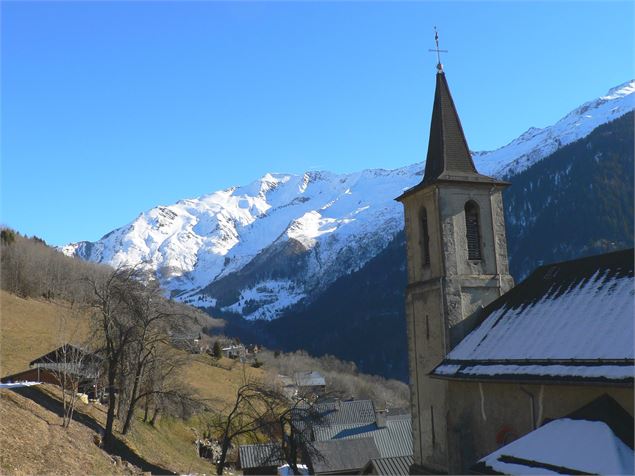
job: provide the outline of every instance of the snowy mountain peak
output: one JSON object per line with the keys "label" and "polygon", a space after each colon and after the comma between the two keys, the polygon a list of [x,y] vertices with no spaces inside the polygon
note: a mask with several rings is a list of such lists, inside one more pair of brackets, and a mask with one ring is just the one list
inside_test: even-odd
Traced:
{"label": "snowy mountain peak", "polygon": [[605,96],[599,98],[605,100],[610,100],[617,99],[622,97],[627,96],[635,92],[635,80],[631,80],[612,88],[607,92]]}

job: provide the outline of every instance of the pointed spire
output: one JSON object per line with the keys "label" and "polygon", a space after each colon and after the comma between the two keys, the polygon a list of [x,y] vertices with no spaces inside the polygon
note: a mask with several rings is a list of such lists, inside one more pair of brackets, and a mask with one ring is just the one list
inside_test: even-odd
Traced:
{"label": "pointed spire", "polygon": [[435,26],[435,36],[436,48],[428,51],[437,52],[437,63],[436,86],[430,130],[430,134],[424,176],[422,182],[402,193],[396,200],[400,201],[414,193],[436,182],[463,182],[487,184],[506,187],[510,183],[478,173],[472,159],[456,108],[451,95],[440,58],[440,53],[448,51],[439,49],[438,34]]}
{"label": "pointed spire", "polygon": [[472,160],[467,143],[443,70],[439,69],[436,76],[436,87],[430,131],[429,143],[424,178],[424,182],[429,182],[438,179],[452,176],[479,175]]}

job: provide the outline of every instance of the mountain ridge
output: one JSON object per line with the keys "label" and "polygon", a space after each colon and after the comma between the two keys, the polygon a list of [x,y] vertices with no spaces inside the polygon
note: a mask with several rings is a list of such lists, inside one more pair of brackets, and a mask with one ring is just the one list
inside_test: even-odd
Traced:
{"label": "mountain ridge", "polygon": [[[392,170],[369,169],[349,174],[336,174],[329,172],[307,172],[302,175],[269,173],[245,186],[232,187],[193,199],[183,199],[172,205],[156,207],[141,214],[130,224],[110,232],[96,242],[78,242],[61,248],[66,254],[113,265],[143,265],[158,276],[162,284],[176,299],[198,306],[241,315],[248,319],[276,319],[288,308],[316,296],[338,278],[362,267],[385,248],[403,228],[402,210],[395,197],[421,180],[424,166],[419,163]],[[611,89],[606,95],[581,105],[548,128],[531,128],[509,144],[494,151],[472,153],[479,171],[507,178],[519,173],[568,144],[587,136],[598,126],[635,109],[635,81],[630,81]]]}

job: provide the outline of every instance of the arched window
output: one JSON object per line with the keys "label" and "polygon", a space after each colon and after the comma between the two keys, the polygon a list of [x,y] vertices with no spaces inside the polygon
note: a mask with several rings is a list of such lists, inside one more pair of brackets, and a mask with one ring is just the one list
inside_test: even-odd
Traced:
{"label": "arched window", "polygon": [[468,260],[480,260],[481,258],[480,228],[479,221],[479,214],[478,205],[473,201],[468,201],[465,206],[466,234],[468,253]]}
{"label": "arched window", "polygon": [[427,213],[425,207],[421,211],[421,236],[422,266],[429,266],[430,262],[429,240],[428,227],[427,217]]}

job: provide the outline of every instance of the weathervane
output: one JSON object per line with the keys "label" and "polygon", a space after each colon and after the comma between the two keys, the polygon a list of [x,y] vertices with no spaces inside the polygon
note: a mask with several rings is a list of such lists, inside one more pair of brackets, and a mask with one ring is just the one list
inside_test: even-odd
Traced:
{"label": "weathervane", "polygon": [[435,38],[436,48],[434,49],[429,49],[429,52],[436,52],[437,54],[438,61],[437,68],[438,72],[442,72],[443,70],[443,66],[441,62],[440,55],[441,52],[445,53],[449,51],[447,50],[443,50],[439,49],[439,37],[438,32],[436,26],[434,28],[435,34]]}

